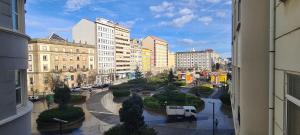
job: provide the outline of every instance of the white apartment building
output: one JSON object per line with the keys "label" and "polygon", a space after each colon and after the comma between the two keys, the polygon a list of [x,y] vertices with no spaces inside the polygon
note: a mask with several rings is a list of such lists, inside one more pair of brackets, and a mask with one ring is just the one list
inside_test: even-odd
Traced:
{"label": "white apartment building", "polygon": [[138,67],[141,72],[142,70],[142,45],[140,40],[136,39],[132,39],[130,40],[131,48],[131,54],[130,58],[131,68],[131,72],[133,72],[133,74]]}
{"label": "white apartment building", "polygon": [[222,59],[219,54],[218,54],[211,49],[206,49],[208,50],[200,51],[196,51],[194,50],[186,52],[176,52],[176,69],[188,69],[195,68],[199,70],[211,70],[213,65],[222,61]]}
{"label": "white apartment building", "polygon": [[233,33],[232,46],[232,75],[233,79],[230,88],[231,99],[234,123],[237,135],[300,135],[300,66],[299,62],[300,54],[300,37],[300,0],[233,0],[233,20],[232,29]]}
{"label": "white apartment building", "polygon": [[89,44],[96,45],[97,51],[97,60],[98,74],[96,83],[101,84],[106,83],[110,83],[115,80],[118,79],[126,78],[130,72],[130,30],[127,28],[119,24],[109,20],[102,18],[97,18],[95,22],[84,19],[80,20],[72,29],[72,35],[75,42],[80,43],[85,43]]}

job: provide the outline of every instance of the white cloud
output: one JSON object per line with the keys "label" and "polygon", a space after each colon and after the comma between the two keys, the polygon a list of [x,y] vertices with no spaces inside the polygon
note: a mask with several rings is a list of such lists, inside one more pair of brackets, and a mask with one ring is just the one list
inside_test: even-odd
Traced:
{"label": "white cloud", "polygon": [[178,12],[182,15],[186,15],[191,14],[194,12],[192,10],[187,8],[184,8],[182,9]]}
{"label": "white cloud", "polygon": [[224,11],[217,11],[216,14],[216,16],[221,17],[225,17],[226,16],[226,12]]}
{"label": "white cloud", "polygon": [[207,41],[198,40],[188,39],[190,38],[186,38],[178,40],[180,44],[189,45],[202,45],[207,43]]}
{"label": "white cloud", "polygon": [[212,3],[218,3],[222,1],[220,0],[206,0],[207,2]]}
{"label": "white cloud", "polygon": [[150,10],[153,12],[161,13],[162,12],[169,11],[173,11],[174,10],[174,6],[173,3],[167,2],[166,1],[162,2],[160,5],[154,6],[150,6]]}
{"label": "white cloud", "polygon": [[214,19],[210,16],[202,16],[204,17],[199,17],[201,18],[197,19],[205,25],[209,25],[213,20]]}
{"label": "white cloud", "polygon": [[163,26],[169,25],[175,27],[182,27],[186,24],[192,21],[195,17],[195,15],[193,14],[188,14],[190,15],[185,15],[172,19],[174,20],[168,21],[164,21],[159,24]]}
{"label": "white cloud", "polygon": [[121,24],[126,26],[127,27],[131,29],[138,21],[142,21],[145,19],[141,18],[136,18],[136,19],[128,21],[122,22],[121,23]]}
{"label": "white cloud", "polygon": [[83,7],[88,5],[91,4],[91,0],[67,0],[65,6],[65,10],[69,12],[76,11],[82,8]]}
{"label": "white cloud", "polygon": [[231,5],[232,3],[232,1],[230,0],[228,1],[226,1],[225,4],[227,5]]}

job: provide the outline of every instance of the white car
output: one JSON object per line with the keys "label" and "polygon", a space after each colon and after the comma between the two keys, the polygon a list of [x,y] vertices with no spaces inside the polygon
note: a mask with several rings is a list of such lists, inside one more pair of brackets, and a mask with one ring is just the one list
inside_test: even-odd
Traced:
{"label": "white car", "polygon": [[39,100],[39,96],[28,96],[28,99],[31,101],[35,101]]}
{"label": "white car", "polygon": [[76,88],[72,88],[71,91],[72,92],[80,92],[81,90],[81,88],[79,87],[74,87]]}

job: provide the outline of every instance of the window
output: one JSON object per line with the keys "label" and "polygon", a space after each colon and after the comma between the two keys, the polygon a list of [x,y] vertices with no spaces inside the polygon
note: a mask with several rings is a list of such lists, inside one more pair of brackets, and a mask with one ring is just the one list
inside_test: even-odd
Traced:
{"label": "window", "polygon": [[288,88],[286,97],[287,101],[287,134],[292,135],[300,134],[300,128],[299,130],[300,120],[300,76],[298,75],[296,75],[288,74]]}
{"label": "window", "polygon": [[71,81],[74,81],[74,75],[71,75]]}
{"label": "window", "polygon": [[80,69],[80,65],[78,63],[77,65],[77,69]]}
{"label": "window", "polygon": [[44,77],[44,84],[48,84],[49,80],[48,82],[48,77]]}
{"label": "window", "polygon": [[78,55],[77,57],[77,61],[81,60],[80,59]]}
{"label": "window", "polygon": [[18,22],[19,22],[18,15],[19,17],[18,12],[18,1],[20,0],[12,0],[12,21],[13,25],[11,26],[13,26],[13,30],[18,30],[19,29],[19,25]]}
{"label": "window", "polygon": [[58,70],[58,66],[56,64],[55,69],[56,70]]}
{"label": "window", "polygon": [[93,65],[90,65],[90,69],[93,69]]}
{"label": "window", "polygon": [[22,96],[22,86],[23,88],[22,81],[22,75],[21,70],[16,70],[15,73],[15,84],[16,88],[15,86],[16,94],[16,103],[17,105],[21,104]]}
{"label": "window", "polygon": [[29,81],[30,79],[30,81],[31,86],[34,82],[33,81],[33,77],[30,77]]}
{"label": "window", "polygon": [[32,55],[29,55],[28,58],[29,61],[32,61]]}
{"label": "window", "polygon": [[29,64],[28,70],[31,71],[32,71],[32,64]]}
{"label": "window", "polygon": [[47,55],[43,55],[43,61],[49,61],[47,59]]}
{"label": "window", "polygon": [[43,65],[43,70],[46,71],[48,71],[48,65],[46,64]]}
{"label": "window", "polygon": [[76,52],[79,53],[79,49],[76,49]]}

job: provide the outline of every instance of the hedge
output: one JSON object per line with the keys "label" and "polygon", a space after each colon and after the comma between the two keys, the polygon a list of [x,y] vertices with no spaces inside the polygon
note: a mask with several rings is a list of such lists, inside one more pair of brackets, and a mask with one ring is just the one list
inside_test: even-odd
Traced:
{"label": "hedge", "polygon": [[125,97],[130,95],[130,91],[128,90],[113,90],[113,96],[116,97]]}
{"label": "hedge", "polygon": [[71,99],[70,103],[73,104],[77,104],[84,103],[86,100],[86,96],[80,95],[71,95]]}
{"label": "hedge", "polygon": [[70,122],[77,120],[81,118],[85,115],[82,109],[83,108],[77,107],[73,107],[69,106],[63,109],[55,108],[44,111],[39,115],[37,120],[36,121],[39,126],[40,121],[41,122],[44,123],[54,123],[56,122],[52,119],[55,118],[56,118],[64,120]]}
{"label": "hedge", "polygon": [[226,105],[231,106],[230,95],[230,94],[226,92],[227,93],[225,93],[222,95],[221,95],[220,99],[222,103]]}
{"label": "hedge", "polygon": [[197,96],[203,97],[207,97],[211,95],[214,91],[213,89],[207,86],[203,85],[201,86],[197,86],[190,89],[189,93],[195,94]]}

